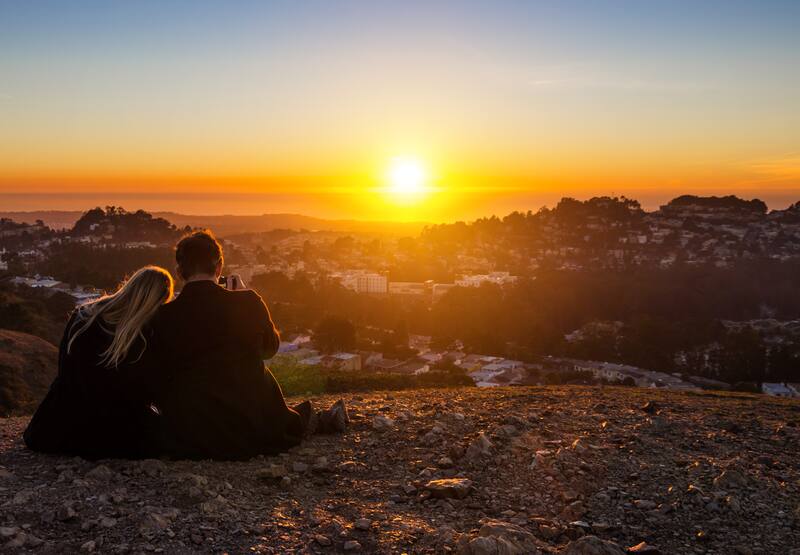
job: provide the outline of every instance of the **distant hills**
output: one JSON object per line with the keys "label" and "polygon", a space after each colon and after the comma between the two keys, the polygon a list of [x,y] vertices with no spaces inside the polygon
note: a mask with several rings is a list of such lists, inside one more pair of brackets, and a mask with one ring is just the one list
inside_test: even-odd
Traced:
{"label": "distant hills", "polygon": [[[417,235],[425,226],[427,222],[391,222],[348,220],[329,220],[296,214],[268,214],[251,216],[229,215],[188,215],[171,212],[153,212],[152,216],[163,218],[181,228],[185,226],[211,228],[218,236],[224,236],[245,233],[255,233],[279,229],[298,229],[362,233],[381,233],[397,235]],[[78,221],[85,212],[79,211],[27,211],[25,212],[0,212],[0,218],[9,218],[17,222],[33,223],[37,220],[41,220],[52,229],[69,229]]]}

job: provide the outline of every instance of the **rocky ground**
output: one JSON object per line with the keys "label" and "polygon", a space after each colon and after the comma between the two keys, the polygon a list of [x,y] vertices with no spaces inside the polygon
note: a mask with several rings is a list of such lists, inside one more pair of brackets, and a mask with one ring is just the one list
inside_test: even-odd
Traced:
{"label": "rocky ground", "polygon": [[[499,389],[432,390],[345,396],[354,423],[344,436],[316,437],[286,455],[243,462],[89,461],[28,453],[20,441],[26,418],[0,419],[0,540],[10,551],[126,553],[147,552],[180,553],[329,553],[346,551],[376,553],[553,553],[607,555],[630,553],[800,554],[800,403],[760,396],[671,393],[653,390],[564,386]],[[325,406],[334,399],[321,397],[314,402]]]}

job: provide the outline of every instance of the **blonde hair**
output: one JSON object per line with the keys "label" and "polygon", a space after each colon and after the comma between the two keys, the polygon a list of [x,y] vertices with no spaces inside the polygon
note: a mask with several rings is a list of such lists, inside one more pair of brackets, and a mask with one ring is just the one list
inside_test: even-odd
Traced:
{"label": "blonde hair", "polygon": [[146,340],[142,332],[144,326],[155,313],[159,306],[172,299],[174,288],[173,278],[167,270],[156,266],[147,266],[138,270],[119,286],[118,290],[79,307],[71,335],[67,345],[67,353],[69,353],[76,338],[97,322],[104,331],[113,337],[110,346],[101,354],[103,364],[108,367],[118,366],[126,357],[138,337],[144,342],[145,346],[137,359],[141,357],[146,347]]}

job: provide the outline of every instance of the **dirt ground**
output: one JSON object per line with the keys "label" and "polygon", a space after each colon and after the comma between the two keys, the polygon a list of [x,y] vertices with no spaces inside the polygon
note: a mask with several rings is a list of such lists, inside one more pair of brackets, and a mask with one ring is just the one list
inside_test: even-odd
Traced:
{"label": "dirt ground", "polygon": [[[484,389],[426,390],[344,395],[353,423],[345,435],[315,437],[286,454],[243,462],[86,460],[33,454],[20,441],[27,418],[0,419],[0,540],[11,552],[180,553],[463,553],[467,554],[520,553],[616,554],[621,553],[800,553],[800,402],[752,395],[670,392],[644,389],[558,386]],[[335,398],[314,397],[314,404],[327,407]]]}

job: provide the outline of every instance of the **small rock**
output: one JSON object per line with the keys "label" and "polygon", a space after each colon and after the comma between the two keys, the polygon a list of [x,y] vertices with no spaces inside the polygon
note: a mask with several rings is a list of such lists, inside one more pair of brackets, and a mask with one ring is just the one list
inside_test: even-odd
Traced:
{"label": "small rock", "polygon": [[343,549],[346,551],[360,551],[362,547],[360,543],[357,541],[353,540],[349,540],[344,542]]}
{"label": "small rock", "polygon": [[149,477],[156,477],[166,472],[167,468],[165,463],[157,459],[147,459],[140,461],[139,466],[142,471]]}
{"label": "small rock", "polygon": [[451,468],[453,465],[453,460],[446,456],[442,456],[437,462],[437,466],[444,469]]}
{"label": "small rock", "polygon": [[56,515],[57,520],[62,521],[68,521],[73,519],[77,516],[77,512],[74,509],[71,504],[64,504],[57,510]]}
{"label": "small rock", "polygon": [[18,549],[23,547],[27,543],[28,537],[25,532],[19,532],[15,537],[5,544],[5,549]]}
{"label": "small rock", "polygon": [[305,463],[299,462],[294,462],[292,466],[292,468],[293,472],[298,473],[304,473],[308,471],[309,467],[309,465]]}
{"label": "small rock", "polygon": [[90,553],[95,551],[96,547],[96,542],[92,540],[88,540],[90,541],[87,541],[81,545],[81,551],[90,552]]}
{"label": "small rock", "polygon": [[312,467],[312,471],[317,472],[329,472],[330,468],[327,457],[321,456],[316,459]]}
{"label": "small rock", "polygon": [[169,525],[168,520],[162,515],[155,513],[148,513],[143,518],[139,526],[139,533],[143,536],[149,539],[165,531]]}
{"label": "small rock", "polygon": [[102,464],[98,465],[91,470],[85,474],[85,479],[98,482],[105,482],[110,481],[114,476],[114,472],[107,466]]}
{"label": "small rock", "polygon": [[660,551],[654,546],[650,545],[643,541],[640,543],[627,549],[627,554],[635,554],[660,555]]}
{"label": "small rock", "polygon": [[723,471],[720,475],[715,478],[713,482],[715,487],[722,489],[735,489],[745,487],[747,486],[748,482],[747,478],[742,474],[735,470],[729,469]]}
{"label": "small rock", "polygon": [[479,537],[474,539],[469,542],[465,551],[470,555],[492,555],[496,554],[513,555],[520,555],[525,554],[536,555],[541,553],[535,536],[523,528],[510,523],[498,520],[487,520],[479,530]]}
{"label": "small rock", "polygon": [[19,528],[15,526],[11,527],[7,526],[2,526],[4,527],[0,527],[0,537],[5,538],[9,538],[15,536],[19,532]]}
{"label": "small rock", "polygon": [[633,501],[634,506],[642,510],[651,510],[656,509],[657,505],[654,501],[650,500],[637,499]]}
{"label": "small rock", "polygon": [[314,539],[319,545],[324,546],[329,546],[333,543],[332,542],[328,537],[320,534],[314,535]]}
{"label": "small rock", "polygon": [[431,480],[425,485],[425,489],[430,492],[433,497],[440,498],[451,498],[462,499],[469,495],[472,485],[472,481],[465,478],[448,478],[446,479]]}
{"label": "small rock", "polygon": [[265,468],[257,470],[255,475],[258,479],[265,480],[279,480],[288,474],[288,472],[284,465],[280,464],[270,464]]}
{"label": "small rock", "polygon": [[356,520],[354,525],[357,529],[366,531],[370,529],[372,524],[372,523],[369,519],[363,518],[359,518],[361,519]]}
{"label": "small rock", "polygon": [[565,521],[570,522],[574,521],[579,520],[585,515],[586,511],[585,507],[581,501],[575,501],[564,508],[560,514],[560,518]]}
{"label": "small rock", "polygon": [[491,449],[493,445],[486,435],[481,432],[476,439],[470,444],[466,451],[465,456],[469,459],[476,459],[489,456],[491,455]]}
{"label": "small rock", "polygon": [[571,542],[563,552],[564,555],[625,555],[625,551],[617,544],[613,542],[603,540],[595,536],[588,535]]}
{"label": "small rock", "polygon": [[391,429],[395,426],[395,420],[384,416],[378,415],[373,418],[372,425],[373,429],[377,431],[385,431]]}

